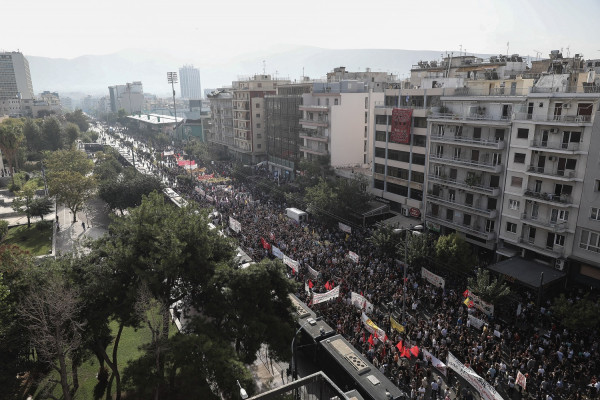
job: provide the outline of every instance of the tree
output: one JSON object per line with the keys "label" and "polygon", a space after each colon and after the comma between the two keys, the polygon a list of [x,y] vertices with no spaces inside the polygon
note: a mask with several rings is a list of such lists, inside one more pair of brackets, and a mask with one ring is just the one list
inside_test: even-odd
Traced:
{"label": "tree", "polygon": [[57,196],[57,202],[63,204],[73,212],[73,222],[77,222],[76,214],[93,194],[96,187],[96,183],[94,177],[90,174],[93,168],[93,162],[86,157],[85,153],[75,150],[60,150],[52,153],[47,161],[48,170],[47,177],[49,192],[51,196]]}
{"label": "tree", "polygon": [[495,278],[492,282],[490,275],[490,271],[486,269],[478,268],[475,278],[469,277],[468,280],[468,289],[474,293],[485,301],[490,303],[494,303],[504,297],[508,296],[510,293],[510,289],[502,279]]}
{"label": "tree", "polygon": [[32,152],[37,152],[43,148],[42,137],[42,130],[40,126],[39,120],[35,120],[28,117],[25,121],[23,128],[23,133],[26,139],[27,145],[28,150]]}
{"label": "tree", "polygon": [[52,210],[53,204],[52,200],[48,197],[41,197],[33,200],[29,208],[32,216],[42,218],[40,219],[44,220],[44,216],[49,214]]}
{"label": "tree", "polygon": [[99,187],[99,196],[108,204],[111,209],[116,209],[120,211],[122,215],[127,208],[139,206],[141,204],[143,196],[147,196],[154,191],[162,192],[163,187],[160,179],[152,175],[147,175],[138,173],[132,168],[126,168],[121,176],[116,177],[114,180],[106,180],[101,183]]}
{"label": "tree", "polygon": [[307,203],[311,213],[312,213],[326,219],[331,219],[333,216],[332,212],[338,204],[338,194],[335,190],[335,187],[323,178],[320,178],[319,182],[315,185],[306,189],[306,193],[304,198],[306,203]]}
{"label": "tree", "polygon": [[40,358],[59,373],[64,400],[71,400],[78,388],[76,373],[72,375],[72,383],[70,383],[68,367],[72,360],[72,354],[79,349],[81,342],[81,333],[82,323],[77,320],[79,313],[79,302],[77,290],[71,287],[63,279],[51,273],[45,280],[43,285],[33,285],[28,295],[18,307],[20,313],[28,328],[31,340]]}
{"label": "tree", "polygon": [[80,130],[79,128],[76,124],[72,123],[68,123],[65,129],[64,130],[64,135],[65,145],[67,148],[71,146],[80,135]]}
{"label": "tree", "polygon": [[95,154],[96,158],[96,161],[93,172],[97,180],[101,183],[104,181],[110,181],[108,182],[116,181],[123,168],[122,164],[118,161],[117,157],[118,153],[114,150],[110,150],[106,152],[98,152]]}
{"label": "tree", "polygon": [[379,224],[376,229],[372,232],[371,236],[367,239],[371,244],[377,248],[381,255],[388,257],[393,257],[397,252],[396,246],[398,245],[399,235],[394,234],[394,229],[390,226],[386,224]]}
{"label": "tree", "polygon": [[45,144],[44,148],[50,150],[57,150],[61,148],[63,143],[62,138],[63,132],[61,124],[56,117],[52,116],[44,119],[42,126],[42,130]]}
{"label": "tree", "polygon": [[8,221],[4,220],[0,220],[0,242],[1,242],[8,232]]}
{"label": "tree", "polygon": [[16,196],[12,203],[12,207],[15,212],[22,213],[27,216],[28,229],[31,226],[32,206],[34,203],[35,192],[39,187],[39,183],[37,179],[31,179],[25,183],[20,191],[16,193]]}
{"label": "tree", "polygon": [[16,120],[11,117],[0,124],[0,150],[8,162],[8,166],[11,171],[11,176],[13,170],[18,167],[17,159],[18,160],[17,154],[21,145],[24,140],[24,136],[22,132],[23,124],[20,120]]}
{"label": "tree", "polygon": [[65,119],[69,122],[77,125],[80,132],[85,132],[89,130],[89,124],[88,119],[85,115],[81,109],[76,109],[74,112],[65,114]]}
{"label": "tree", "polygon": [[592,331],[597,329],[600,324],[600,305],[596,302],[592,301],[587,294],[584,297],[574,301],[566,298],[562,293],[559,297],[555,298],[552,310],[556,317],[562,325],[571,330],[575,330],[579,331],[588,329]]}
{"label": "tree", "polygon": [[466,272],[471,272],[475,263],[475,258],[468,243],[461,237],[455,233],[444,236],[440,236],[437,241],[435,246],[436,262],[457,271]]}

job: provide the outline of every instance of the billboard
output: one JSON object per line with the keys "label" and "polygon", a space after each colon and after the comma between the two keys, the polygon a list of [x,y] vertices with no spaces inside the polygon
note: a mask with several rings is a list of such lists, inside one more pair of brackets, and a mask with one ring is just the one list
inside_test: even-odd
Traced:
{"label": "billboard", "polygon": [[392,112],[392,125],[391,130],[390,141],[395,143],[410,144],[410,138],[412,119],[412,109],[406,109],[394,108]]}

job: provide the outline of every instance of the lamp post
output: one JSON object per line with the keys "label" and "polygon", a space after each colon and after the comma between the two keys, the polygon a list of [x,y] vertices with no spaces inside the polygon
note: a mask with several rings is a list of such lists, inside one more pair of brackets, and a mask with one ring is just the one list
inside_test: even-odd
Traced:
{"label": "lamp post", "polygon": [[405,232],[404,253],[403,279],[403,291],[402,314],[402,323],[406,325],[406,288],[408,261],[408,244],[410,236],[413,231],[419,231],[423,229],[423,225],[412,226],[411,224],[410,228],[400,230]]}
{"label": "lamp post", "polygon": [[174,134],[176,137],[177,133],[177,119],[176,106],[175,95],[176,93],[174,87],[174,83],[178,83],[178,79],[177,72],[167,72],[167,77],[168,81],[172,86],[173,101],[174,107],[175,126],[175,130]]}
{"label": "lamp post", "polygon": [[236,380],[238,387],[239,385],[240,391],[240,398],[244,400],[248,398],[248,395],[244,388],[243,388],[239,382],[239,380]]}
{"label": "lamp post", "polygon": [[306,325],[312,321],[319,322],[322,318],[323,317],[318,317],[314,319],[310,318],[305,321],[298,329],[294,335],[291,345],[292,355],[292,361],[291,365],[292,373],[292,380],[293,382],[296,378],[297,372],[296,364],[297,360],[295,354],[295,340],[298,334]]}

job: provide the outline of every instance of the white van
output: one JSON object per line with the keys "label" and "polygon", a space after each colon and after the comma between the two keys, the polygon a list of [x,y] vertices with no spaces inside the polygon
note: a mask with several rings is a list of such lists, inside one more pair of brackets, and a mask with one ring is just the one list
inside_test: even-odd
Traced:
{"label": "white van", "polygon": [[286,216],[294,220],[299,223],[303,222],[307,222],[308,218],[308,214],[305,212],[296,208],[286,208]]}

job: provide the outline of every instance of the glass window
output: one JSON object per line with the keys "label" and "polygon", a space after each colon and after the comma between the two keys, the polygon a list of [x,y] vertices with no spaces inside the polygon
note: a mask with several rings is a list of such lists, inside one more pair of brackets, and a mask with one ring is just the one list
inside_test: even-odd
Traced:
{"label": "glass window", "polygon": [[526,155],[523,153],[515,153],[514,156],[514,162],[517,163],[525,163],[525,161]]}
{"label": "glass window", "polygon": [[517,229],[517,225],[511,222],[507,222],[506,227],[506,231],[512,233],[516,233]]}
{"label": "glass window", "polygon": [[514,187],[522,187],[523,178],[521,177],[512,176],[511,179],[511,186]]}
{"label": "glass window", "polygon": [[529,129],[525,128],[519,128],[517,132],[517,138],[522,139],[528,139],[529,131]]}
{"label": "glass window", "polygon": [[596,220],[600,220],[600,208],[591,208],[591,213],[590,218]]}
{"label": "glass window", "polygon": [[600,253],[600,234],[590,231],[582,230],[581,234],[580,243],[579,247],[586,250],[595,252]]}
{"label": "glass window", "polygon": [[510,199],[509,202],[509,209],[514,210],[519,210],[520,202],[516,200]]}

